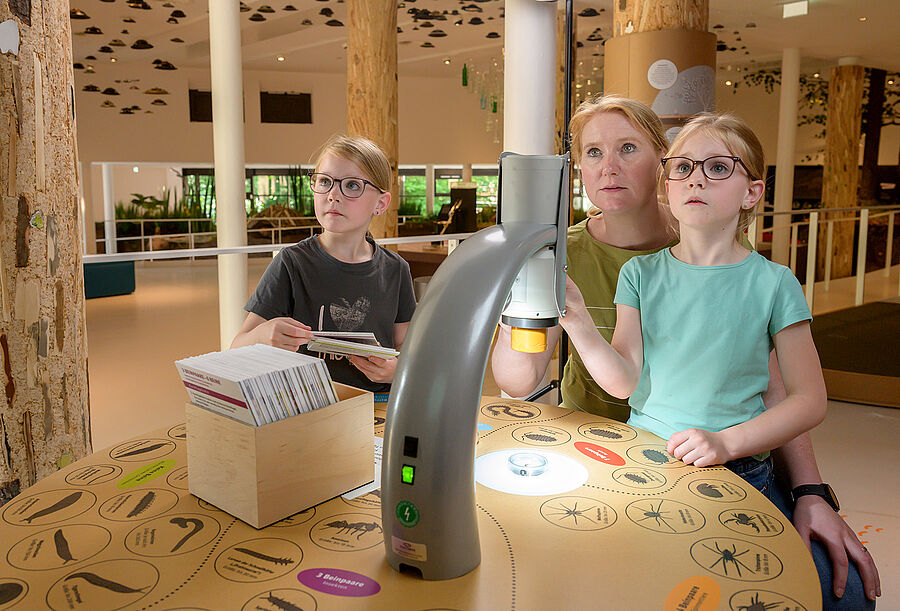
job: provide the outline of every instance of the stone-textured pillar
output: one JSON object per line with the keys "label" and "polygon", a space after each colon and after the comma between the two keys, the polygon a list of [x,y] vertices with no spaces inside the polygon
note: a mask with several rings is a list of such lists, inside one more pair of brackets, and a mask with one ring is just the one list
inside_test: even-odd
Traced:
{"label": "stone-textured pillar", "polygon": [[386,214],[374,217],[370,226],[371,234],[377,238],[397,237],[398,233],[398,153],[399,147],[398,124],[397,29],[397,9],[395,0],[368,0],[347,2],[347,88],[348,134],[369,138],[383,148],[390,162],[392,171],[391,193],[393,202]]}
{"label": "stone-textured pillar", "polygon": [[[826,126],[826,137],[824,161],[822,203],[823,208],[840,208],[857,207],[859,203],[857,192],[859,181],[859,149],[861,129],[861,114],[864,84],[864,68],[859,65],[839,65],[831,69]],[[833,237],[833,255],[831,271],[832,278],[846,277],[852,273],[853,244],[855,223],[847,221],[834,224]],[[827,219],[832,220],[854,216],[849,212],[828,214]],[[822,249],[818,257],[818,268],[820,272],[824,270],[826,253]],[[825,234],[820,234],[818,243],[825,243]]]}
{"label": "stone-textured pillar", "polygon": [[59,0],[33,0],[29,2],[0,2],[0,23],[12,19],[19,35],[19,48],[0,54],[0,189],[3,198],[0,213],[0,387],[4,396],[0,406],[0,505],[29,485],[91,452],[80,220],[76,172],[77,154],[72,105],[74,90],[69,12],[69,3]]}
{"label": "stone-textured pillar", "polygon": [[[774,194],[774,208],[776,212],[787,212],[792,210],[793,192],[799,89],[800,52],[797,47],[783,49],[776,157],[776,180]],[[789,260],[789,233],[790,215],[778,215],[773,218],[772,260],[786,266]]]}
{"label": "stone-textured pillar", "polygon": [[[235,2],[209,2],[210,48],[216,199],[217,243],[219,247],[246,246],[246,227],[242,73],[239,7]],[[247,295],[247,255],[242,253],[218,255],[220,342],[222,349],[226,349],[235,337],[246,316],[243,308]]]}
{"label": "stone-textured pillar", "polygon": [[716,36],[708,32],[709,0],[618,0],[614,3],[613,36],[605,45],[604,76],[604,93],[619,94],[645,103],[659,115],[671,139],[684,121],[697,114],[714,109],[715,95]]}

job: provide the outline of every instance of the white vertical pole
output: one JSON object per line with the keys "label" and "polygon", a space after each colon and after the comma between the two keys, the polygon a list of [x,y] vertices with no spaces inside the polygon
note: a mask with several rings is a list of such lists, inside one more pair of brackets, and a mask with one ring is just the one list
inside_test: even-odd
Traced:
{"label": "white vertical pole", "polygon": [[827,222],[826,241],[826,247],[824,277],[824,288],[826,292],[829,290],[830,286],[833,249],[833,225],[834,221],[830,220]]}
{"label": "white vertical pole", "polygon": [[864,290],[866,262],[867,239],[869,210],[863,207],[860,212],[859,236],[857,254],[857,273],[856,282],[855,305],[862,305],[864,296]]}
{"label": "white vertical pole", "polygon": [[117,253],[115,210],[114,185],[112,167],[111,163],[102,163],[102,170],[103,193],[104,213],[104,228],[105,254]]}
{"label": "white vertical pole", "polygon": [[[240,26],[238,2],[209,1],[210,54],[216,194],[216,212],[218,247],[246,246],[245,178],[243,124],[243,95]],[[220,342],[222,349],[227,349],[246,317],[242,307],[247,296],[247,258],[245,253],[218,255]]]}
{"label": "white vertical pole", "polygon": [[433,164],[428,164],[425,169],[426,191],[426,212],[428,216],[433,215],[434,211],[435,183],[435,173]]}
{"label": "white vertical pole", "polygon": [[894,231],[894,210],[889,213],[886,248],[886,256],[884,272],[885,277],[889,277],[890,273],[892,258],[893,235]]}
{"label": "white vertical pole", "polygon": [[760,222],[760,217],[756,216],[753,216],[747,229],[747,237],[753,249],[757,249],[757,243],[756,239],[757,231],[757,226]]}
{"label": "white vertical pole", "polygon": [[548,155],[554,153],[556,70],[556,55],[557,9],[554,2],[536,2],[532,0],[507,0],[505,4],[504,87],[504,118],[503,150],[528,155]]}
{"label": "white vertical pole", "polygon": [[792,224],[790,234],[790,262],[789,266],[793,274],[796,274],[797,251],[798,233],[798,224]]}
{"label": "white vertical pole", "polygon": [[[793,198],[793,183],[799,90],[800,50],[796,47],[783,49],[776,158],[776,181],[774,195],[774,208],[776,212],[786,212],[792,210]],[[790,221],[789,215],[775,215],[773,221],[772,261],[782,264],[787,260],[788,250],[788,240],[787,225]]]}
{"label": "white vertical pole", "polygon": [[815,280],[817,240],[819,212],[811,212],[809,220],[809,230],[806,269],[806,298],[809,309],[812,311],[813,307]]}

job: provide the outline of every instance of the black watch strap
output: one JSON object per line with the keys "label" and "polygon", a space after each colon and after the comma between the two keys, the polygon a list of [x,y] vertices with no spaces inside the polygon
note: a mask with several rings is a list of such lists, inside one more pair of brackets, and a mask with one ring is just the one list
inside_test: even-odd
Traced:
{"label": "black watch strap", "polygon": [[791,492],[793,502],[796,503],[797,499],[803,496],[810,495],[821,496],[835,511],[839,511],[840,507],[837,497],[830,486],[826,483],[821,484],[809,484],[796,487]]}

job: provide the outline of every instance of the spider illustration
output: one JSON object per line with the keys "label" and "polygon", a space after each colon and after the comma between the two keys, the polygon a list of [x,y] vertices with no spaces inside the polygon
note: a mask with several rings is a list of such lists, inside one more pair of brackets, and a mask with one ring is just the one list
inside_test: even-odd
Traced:
{"label": "spider illustration", "polygon": [[650,510],[643,512],[644,517],[636,521],[640,522],[651,518],[655,520],[658,527],[664,525],[673,532],[677,532],[667,521],[666,514],[670,513],[660,511],[661,507],[663,501],[660,501],[656,509],[654,511],[652,503],[650,501]]}
{"label": "spider illustration", "polygon": [[750,599],[750,605],[742,605],[738,606],[738,611],[767,611],[780,605],[781,601],[770,603],[766,603],[759,600],[759,593],[757,593]]}
{"label": "spider illustration", "polygon": [[718,560],[708,567],[710,570],[722,561],[725,576],[728,576],[728,564],[732,563],[737,571],[738,576],[742,577],[740,566],[753,573],[753,570],[742,562],[738,557],[750,551],[749,548],[739,553],[736,552],[736,546],[732,544],[732,550],[723,550],[719,548],[719,545],[716,541],[714,550],[704,543],[703,547],[720,555]]}
{"label": "spider illustration", "polygon": [[549,509],[554,509],[558,512],[549,515],[561,515],[560,522],[567,518],[571,517],[576,525],[578,524],[578,519],[581,518],[590,522],[594,523],[596,522],[586,515],[587,509],[583,509],[579,510],[577,507],[577,500],[572,508],[570,508],[561,503],[559,507],[556,508],[552,507]]}
{"label": "spider illustration", "polygon": [[753,528],[757,534],[761,532],[758,526],[755,522],[755,517],[754,517],[742,512],[738,513],[734,513],[730,514],[734,517],[725,520],[722,524],[726,524],[730,522],[734,522],[740,526],[749,526]]}

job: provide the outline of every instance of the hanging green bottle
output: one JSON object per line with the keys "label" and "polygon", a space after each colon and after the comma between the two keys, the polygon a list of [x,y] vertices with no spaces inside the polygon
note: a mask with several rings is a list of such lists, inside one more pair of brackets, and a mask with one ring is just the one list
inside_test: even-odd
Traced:
{"label": "hanging green bottle", "polygon": [[491,106],[492,110],[490,111],[493,113],[497,113],[498,109],[498,106],[496,97],[492,97],[492,101]]}
{"label": "hanging green bottle", "polygon": [[464,64],[462,68],[462,86],[465,87],[468,85],[468,79],[467,66],[464,62]]}

